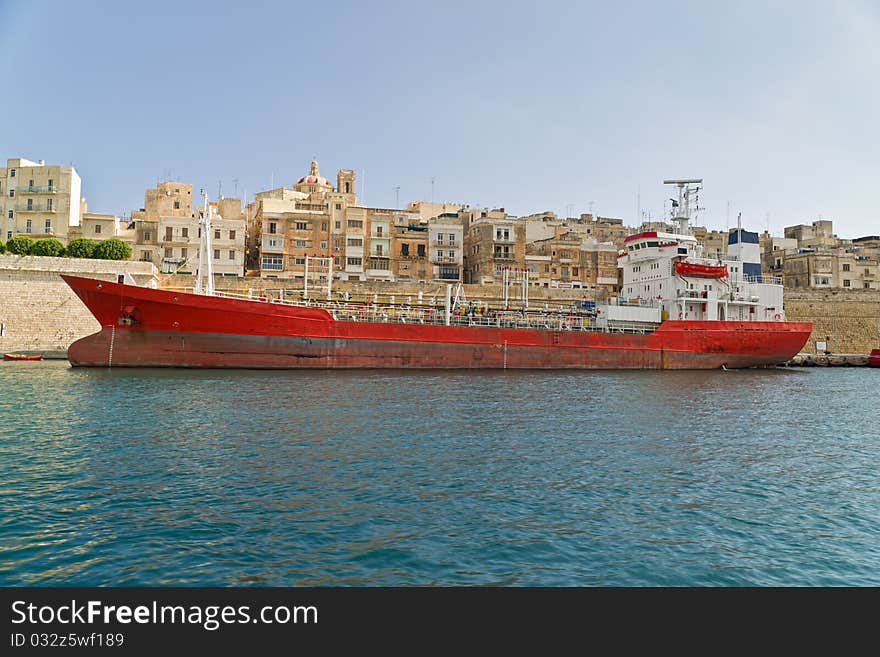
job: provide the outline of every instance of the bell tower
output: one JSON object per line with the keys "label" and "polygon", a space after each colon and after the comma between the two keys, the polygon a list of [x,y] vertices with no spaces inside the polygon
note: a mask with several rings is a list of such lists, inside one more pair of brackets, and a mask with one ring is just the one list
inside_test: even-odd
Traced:
{"label": "bell tower", "polygon": [[339,169],[337,176],[337,193],[345,195],[350,203],[355,203],[355,173],[353,170]]}

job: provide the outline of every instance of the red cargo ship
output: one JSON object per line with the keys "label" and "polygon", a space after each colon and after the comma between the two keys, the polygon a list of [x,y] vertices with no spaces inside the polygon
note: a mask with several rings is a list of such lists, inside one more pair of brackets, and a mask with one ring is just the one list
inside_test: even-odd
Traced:
{"label": "red cargo ship", "polygon": [[[318,307],[275,299],[238,298],[213,292],[210,265],[197,276],[197,295],[69,276],[63,277],[100,323],[101,331],[71,344],[67,356],[73,366],[121,366],[227,368],[367,368],[688,369],[737,368],[785,363],[799,352],[811,334],[811,323],[784,321],[781,286],[778,281],[761,278],[756,233],[731,232],[727,260],[705,259],[686,225],[691,181],[672,181],[679,186],[679,233],[644,232],[628,237],[617,263],[623,271],[622,296],[605,305],[586,304],[558,312],[528,310],[528,273],[523,271],[523,306],[516,311],[464,308],[451,301],[449,285],[444,306],[325,303]],[[210,212],[206,207],[202,222],[201,262],[210,263]]]}
{"label": "red cargo ship", "polygon": [[67,351],[73,366],[129,366],[219,368],[499,368],[688,369],[732,368],[783,363],[798,353],[810,334],[811,324],[797,322],[666,320],[654,329],[634,325],[607,330],[592,325],[594,318],[574,315],[499,313],[495,316],[450,318],[450,326],[442,322],[441,311],[398,307],[388,316],[389,308],[349,307],[336,311],[337,319],[327,309],[264,301],[180,293],[70,276],[62,276],[101,324],[102,331],[74,342]]}

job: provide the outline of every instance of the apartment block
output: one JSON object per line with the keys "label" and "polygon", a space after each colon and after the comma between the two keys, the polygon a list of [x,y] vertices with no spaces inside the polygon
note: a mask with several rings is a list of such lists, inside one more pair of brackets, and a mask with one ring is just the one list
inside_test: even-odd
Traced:
{"label": "apartment block", "polygon": [[0,239],[6,241],[16,235],[22,234],[33,238],[54,237],[67,244],[70,229],[79,227],[81,220],[80,209],[81,179],[73,166],[57,165],[48,165],[42,160],[35,162],[21,158],[10,158],[0,170]]}

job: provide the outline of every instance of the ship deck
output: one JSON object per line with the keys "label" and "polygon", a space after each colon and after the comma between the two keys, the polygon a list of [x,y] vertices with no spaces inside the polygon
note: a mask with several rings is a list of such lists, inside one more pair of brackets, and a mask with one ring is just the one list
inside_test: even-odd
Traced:
{"label": "ship deck", "polygon": [[546,309],[489,309],[485,312],[466,310],[451,313],[447,323],[444,306],[433,304],[399,304],[354,302],[343,300],[298,299],[294,301],[286,299],[282,293],[277,297],[256,297],[225,292],[215,292],[214,296],[289,306],[321,308],[329,312],[335,321],[347,322],[394,323],[424,325],[497,328],[514,328],[553,331],[573,331],[642,334],[653,333],[661,323],[617,321],[603,322],[597,319],[595,311],[578,308],[558,306],[556,310]]}

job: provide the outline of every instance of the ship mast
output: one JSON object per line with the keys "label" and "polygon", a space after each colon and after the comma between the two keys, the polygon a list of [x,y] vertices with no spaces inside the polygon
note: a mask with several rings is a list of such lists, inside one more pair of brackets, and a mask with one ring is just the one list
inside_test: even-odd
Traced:
{"label": "ship mast", "polygon": [[[678,201],[672,200],[673,206],[671,216],[672,221],[676,223],[680,234],[686,235],[690,235],[690,229],[689,222],[693,218],[692,213],[700,210],[697,195],[701,188],[702,179],[681,179],[679,180],[663,180],[664,184],[675,185],[678,187],[679,196]],[[693,197],[693,209],[691,206],[691,197]]]}
{"label": "ship mast", "polygon": [[[212,259],[213,254],[211,246],[211,215],[213,208],[209,206],[207,195],[203,187],[201,194],[204,200],[203,210],[199,220],[200,233],[199,256],[194,293],[214,296],[213,264]],[[203,276],[206,280],[203,285]]]}

